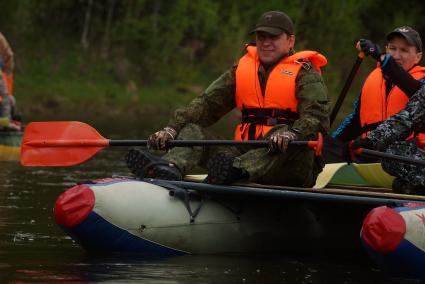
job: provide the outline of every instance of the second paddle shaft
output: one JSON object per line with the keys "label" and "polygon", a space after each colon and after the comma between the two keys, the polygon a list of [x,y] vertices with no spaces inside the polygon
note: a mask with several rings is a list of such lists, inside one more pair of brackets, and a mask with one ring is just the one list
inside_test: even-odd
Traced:
{"label": "second paddle shaft", "polygon": [[361,148],[355,151],[356,154],[358,154],[371,157],[378,157],[384,159],[392,160],[400,162],[404,162],[419,165],[425,166],[425,161],[408,157],[401,156],[383,152],[367,149]]}
{"label": "second paddle shaft", "polygon": [[[243,145],[261,147],[265,147],[269,146],[269,140],[247,140],[243,141],[235,140],[171,140],[166,143],[170,147],[182,147],[205,146],[238,146]],[[323,137],[321,133],[318,133],[318,137],[317,140],[303,141],[291,141],[289,145],[304,145],[314,150],[317,156],[321,155],[322,150],[323,146]],[[147,140],[106,140],[109,141],[109,146],[147,146]]]}

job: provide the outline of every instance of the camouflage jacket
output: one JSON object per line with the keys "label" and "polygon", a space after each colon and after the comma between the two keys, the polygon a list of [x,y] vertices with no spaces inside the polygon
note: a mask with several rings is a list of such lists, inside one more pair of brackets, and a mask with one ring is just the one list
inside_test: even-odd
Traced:
{"label": "camouflage jacket", "polygon": [[402,141],[409,137],[412,132],[418,133],[419,132],[425,132],[425,85],[423,85],[410,99],[404,109],[389,118],[381,124],[374,130],[370,132],[367,136],[373,142],[377,149],[383,150],[396,141]]}
{"label": "camouflage jacket", "polygon": [[[169,121],[168,125],[178,131],[189,123],[194,123],[204,127],[210,126],[216,122],[223,116],[236,107],[235,97],[236,87],[236,72],[237,64],[224,73],[216,80],[199,96],[194,99],[187,107],[176,110],[174,117]],[[298,112],[300,116],[291,127],[297,129],[304,136],[310,136],[315,134],[320,131],[325,134],[329,132],[329,122],[330,102],[328,96],[327,89],[321,75],[312,68],[302,68],[298,74],[296,81],[296,97],[298,100]],[[266,69],[260,67],[258,71],[261,86],[264,89],[267,79],[273,67]]]}

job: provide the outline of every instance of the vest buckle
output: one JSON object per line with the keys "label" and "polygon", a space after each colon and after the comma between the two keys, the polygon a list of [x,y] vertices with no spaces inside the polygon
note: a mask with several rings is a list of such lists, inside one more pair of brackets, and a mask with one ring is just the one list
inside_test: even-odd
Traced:
{"label": "vest buckle", "polygon": [[304,70],[305,69],[307,71],[309,71],[311,68],[312,67],[310,63],[305,61],[297,60],[295,60],[295,63],[300,64]]}
{"label": "vest buckle", "polygon": [[273,126],[277,124],[277,119],[273,117],[268,117],[266,121],[266,125],[269,126]]}

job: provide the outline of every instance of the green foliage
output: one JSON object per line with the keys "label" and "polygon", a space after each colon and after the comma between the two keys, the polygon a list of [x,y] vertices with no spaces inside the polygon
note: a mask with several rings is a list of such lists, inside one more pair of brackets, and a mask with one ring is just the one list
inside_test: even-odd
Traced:
{"label": "green foliage", "polygon": [[[281,10],[290,15],[296,26],[296,50],[311,49],[323,53],[329,60],[323,74],[334,102],[356,58],[355,42],[360,38],[368,38],[385,45],[385,35],[397,26],[410,24],[425,36],[425,7],[422,0],[409,0],[401,2],[394,0],[378,0],[374,1],[360,0],[271,0],[267,1],[249,0],[240,1],[210,0],[108,0],[39,0],[0,1],[1,18],[0,25],[15,51],[17,67],[16,92],[18,97],[49,96],[66,96],[72,99],[91,98],[132,102],[134,95],[141,101],[154,104],[167,101],[171,92],[174,101],[186,102],[194,93],[175,92],[175,86],[205,85],[233,65],[244,51],[244,44],[253,40],[249,33],[260,15],[267,10]],[[343,116],[348,112],[363,80],[374,64],[373,60],[365,59],[343,110]],[[85,27],[88,46],[82,44]],[[149,100],[148,91],[160,94]],[[112,16],[108,25],[108,14]]]}

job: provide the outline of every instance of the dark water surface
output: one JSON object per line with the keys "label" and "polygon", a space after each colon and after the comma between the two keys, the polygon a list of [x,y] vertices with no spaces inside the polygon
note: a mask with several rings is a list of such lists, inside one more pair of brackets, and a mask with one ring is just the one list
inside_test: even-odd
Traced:
{"label": "dark water surface", "polygon": [[54,222],[52,211],[56,198],[65,190],[76,183],[93,179],[109,177],[113,175],[130,175],[122,159],[127,149],[109,148],[98,154],[92,159],[79,166],[50,168],[43,167],[35,168],[24,168],[16,162],[0,162],[0,283],[387,283],[395,281],[387,278],[368,261],[347,258],[342,251],[340,256],[311,255],[211,256],[187,256],[162,259],[145,259],[138,255],[108,254],[89,254],[84,251],[59,229]]}

